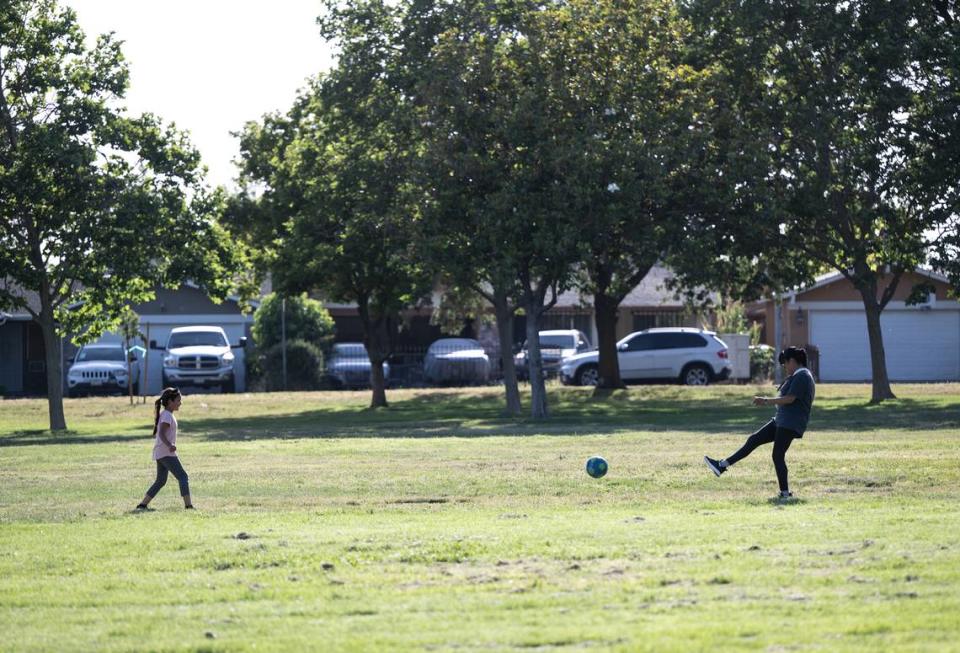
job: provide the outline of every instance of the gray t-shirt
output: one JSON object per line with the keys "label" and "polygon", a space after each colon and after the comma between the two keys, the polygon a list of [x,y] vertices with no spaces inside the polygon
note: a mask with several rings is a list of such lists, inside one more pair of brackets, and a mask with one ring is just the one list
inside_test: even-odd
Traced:
{"label": "gray t-shirt", "polygon": [[807,426],[815,394],[815,382],[811,372],[806,367],[801,367],[780,386],[779,397],[790,395],[795,397],[794,402],[788,405],[778,406],[775,418],[775,422],[777,426],[795,431],[802,437]]}

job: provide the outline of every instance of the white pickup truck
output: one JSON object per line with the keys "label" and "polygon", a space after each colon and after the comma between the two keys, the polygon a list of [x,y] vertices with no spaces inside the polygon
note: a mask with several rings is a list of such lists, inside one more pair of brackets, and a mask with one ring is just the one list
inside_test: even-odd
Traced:
{"label": "white pickup truck", "polygon": [[159,347],[155,340],[150,343],[151,348],[164,351],[162,376],[164,387],[185,385],[204,386],[220,386],[223,392],[235,392],[235,359],[232,349],[246,347],[246,338],[240,338],[238,345],[231,345],[223,329],[215,326],[176,327],[171,331],[165,347]]}

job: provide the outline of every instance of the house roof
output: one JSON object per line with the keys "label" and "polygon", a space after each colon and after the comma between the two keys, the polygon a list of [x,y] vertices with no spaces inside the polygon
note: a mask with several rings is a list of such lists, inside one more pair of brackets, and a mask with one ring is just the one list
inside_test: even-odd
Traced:
{"label": "house roof", "polygon": [[[683,299],[667,288],[667,281],[673,277],[672,271],[668,268],[661,265],[655,265],[638,285],[629,292],[620,304],[621,308],[681,308],[685,305]],[[576,290],[569,290],[559,295],[555,308],[577,308],[593,306],[593,296],[589,294],[582,294]]]}
{"label": "house roof", "polygon": [[[832,271],[816,277],[813,284],[790,291],[784,295],[786,299],[790,299],[802,294],[831,284],[846,279],[839,271]],[[945,276],[931,269],[918,266],[915,270],[916,273],[927,277],[931,279],[945,283],[949,283],[949,279]],[[766,298],[760,301],[766,301],[771,298]]]}

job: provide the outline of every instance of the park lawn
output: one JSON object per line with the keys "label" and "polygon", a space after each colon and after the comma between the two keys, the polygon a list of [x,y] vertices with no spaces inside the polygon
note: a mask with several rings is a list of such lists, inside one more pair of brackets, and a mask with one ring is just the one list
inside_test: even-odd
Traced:
{"label": "park lawn", "polygon": [[[369,412],[366,392],[186,396],[180,417],[180,451],[200,511],[183,511],[172,477],[147,514],[130,513],[152,479],[152,408],[117,398],[67,400],[68,433],[49,434],[43,400],[0,401],[0,651],[543,650],[695,651],[699,650],[960,651],[960,384],[893,386],[900,399],[869,407],[867,385],[820,385],[810,432],[787,453],[796,502],[780,505],[767,446],[717,480],[701,463],[703,454],[727,455],[772,412],[750,406],[750,396],[771,388],[639,386],[596,401],[586,389],[551,387],[551,420],[503,419],[498,388],[391,391],[392,408]],[[582,463],[595,452],[608,458],[611,473],[599,481],[585,476]]]}

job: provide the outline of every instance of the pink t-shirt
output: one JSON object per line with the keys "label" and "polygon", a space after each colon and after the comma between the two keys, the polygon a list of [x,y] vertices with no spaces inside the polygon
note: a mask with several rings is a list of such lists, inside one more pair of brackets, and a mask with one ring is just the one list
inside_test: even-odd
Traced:
{"label": "pink t-shirt", "polygon": [[165,423],[169,425],[165,434],[166,438],[172,445],[176,446],[177,434],[178,426],[177,421],[173,413],[165,409],[161,409],[157,426],[157,432],[152,456],[153,460],[171,456],[177,456],[176,452],[171,452],[160,437],[162,425]]}

